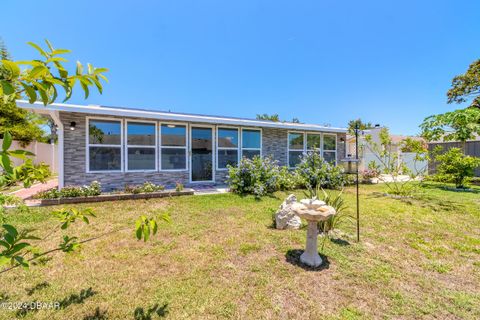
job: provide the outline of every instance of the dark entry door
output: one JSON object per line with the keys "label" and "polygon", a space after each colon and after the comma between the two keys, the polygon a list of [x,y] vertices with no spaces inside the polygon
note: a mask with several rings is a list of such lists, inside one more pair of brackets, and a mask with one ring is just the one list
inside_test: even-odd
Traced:
{"label": "dark entry door", "polygon": [[208,127],[191,127],[191,178],[192,182],[209,182],[213,181],[213,129]]}

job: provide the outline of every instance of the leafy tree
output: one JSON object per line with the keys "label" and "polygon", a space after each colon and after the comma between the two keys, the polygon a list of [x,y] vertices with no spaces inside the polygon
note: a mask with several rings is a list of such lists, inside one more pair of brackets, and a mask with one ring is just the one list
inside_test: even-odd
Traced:
{"label": "leafy tree", "polygon": [[[100,79],[107,80],[103,74],[108,69],[102,68],[95,68],[88,63],[86,73],[84,73],[82,64],[78,61],[75,74],[70,74],[62,63],[68,61],[60,56],[71,51],[63,49],[54,49],[50,42],[45,41],[49,49],[45,50],[33,43],[28,43],[40,53],[42,59],[27,61],[18,61],[2,60],[0,66],[0,101],[10,103],[21,97],[26,97],[32,103],[39,99],[46,105],[55,102],[58,97],[58,88],[63,88],[65,95],[64,101],[68,100],[71,96],[76,83],[79,83],[87,98],[89,94],[89,88],[95,86],[101,94],[102,86]],[[58,232],[66,229],[77,220],[89,224],[89,217],[95,217],[94,212],[88,209],[80,210],[72,208],[54,211],[53,215],[60,221],[58,225],[41,237],[34,236],[32,230],[24,230],[20,231],[13,225],[5,223],[6,218],[0,210],[0,220],[4,223],[0,231],[0,273],[6,272],[19,267],[29,268],[29,262],[59,250],[68,253],[74,251],[82,243],[92,240],[100,236],[80,241],[77,237],[65,235],[57,248],[41,252],[37,245]],[[24,150],[10,150],[12,139],[11,134],[6,131],[0,152],[0,182],[10,177],[16,177],[27,184],[39,179],[34,170],[34,166],[27,165],[20,169],[12,166],[11,157],[17,157],[27,160],[27,157],[34,155]],[[137,237],[141,235],[145,241],[153,234],[157,233],[157,225],[153,219],[142,216],[137,221],[135,229]],[[0,203],[3,210],[3,205],[17,201],[10,196],[0,193]],[[20,67],[24,65],[28,66],[23,71]],[[35,240],[35,245],[31,243]],[[112,233],[108,232],[102,235]]]}
{"label": "leafy tree", "polygon": [[[63,63],[68,61],[61,56],[71,52],[70,50],[62,49],[55,49],[47,39],[46,41],[48,49],[45,50],[37,44],[31,42],[27,43],[39,52],[42,58],[40,59],[24,61],[18,61],[2,60],[0,66],[2,78],[0,78],[0,94],[5,102],[12,101],[22,97],[27,98],[31,104],[39,99],[45,105],[53,103],[57,100],[59,92],[58,88],[62,88],[65,94],[63,101],[67,101],[71,97],[73,90],[77,83],[80,85],[84,92],[86,99],[89,95],[90,87],[95,86],[101,94],[104,90],[100,80],[106,80],[104,73],[109,70],[105,68],[95,68],[91,64],[87,64],[86,72],[84,72],[84,67],[78,60],[76,63],[76,70],[74,74],[69,74]],[[25,70],[21,70],[22,66],[27,66]]]}
{"label": "leafy tree", "polygon": [[365,130],[370,129],[374,127],[371,122],[364,122],[359,118],[357,119],[348,121],[348,133],[354,136],[355,132],[356,125],[358,125],[358,129],[363,130]]}
{"label": "leafy tree", "polygon": [[266,120],[276,122],[280,122],[280,119],[278,114],[272,114],[270,115],[265,113],[263,114],[257,114],[256,119],[259,120]]}
{"label": "leafy tree", "polygon": [[0,59],[3,60],[12,60],[11,57],[11,56],[4,42],[0,36]]}
{"label": "leafy tree", "polygon": [[[43,141],[45,140],[45,132],[38,125],[45,123],[45,120],[34,113],[17,107],[15,101],[9,101],[5,103],[2,98],[0,101],[0,135],[4,135],[5,131],[9,131],[12,135],[14,140],[20,141],[21,145],[25,146],[34,140]],[[12,60],[7,48],[0,38],[0,56],[1,60]],[[9,76],[6,68],[0,68],[0,79],[4,79]]]}
{"label": "leafy tree", "polygon": [[470,107],[480,108],[480,58],[471,64],[468,69],[464,74],[456,76],[452,81],[452,86],[447,93],[448,103],[463,103],[471,101]]}
{"label": "leafy tree", "polygon": [[[382,181],[392,195],[409,196],[413,195],[416,190],[418,177],[422,175],[425,171],[426,167],[417,169],[418,162],[428,161],[429,157],[427,148],[422,144],[410,138],[403,141],[400,148],[411,152],[415,152],[414,163],[414,170],[410,170],[407,166],[404,160],[399,157],[399,153],[394,148],[389,132],[387,128],[382,128],[379,135],[379,142],[374,142],[371,135],[365,135],[366,144],[361,148],[367,148],[374,156],[377,162],[371,161],[368,165],[368,169],[380,172],[386,175],[379,175],[378,179]],[[402,175],[408,175],[410,179],[405,179]]]}
{"label": "leafy tree", "polygon": [[452,87],[447,91],[447,103],[463,103],[471,101],[470,105],[466,108],[456,110],[442,114],[433,115],[426,118],[421,125],[422,132],[422,136],[428,140],[459,141],[465,143],[467,140],[474,139],[476,135],[480,135],[480,59],[473,62],[464,74],[455,77],[452,81]]}
{"label": "leafy tree", "polygon": [[437,169],[437,174],[443,178],[445,178],[441,180],[449,180],[454,182],[457,188],[463,188],[469,178],[474,176],[474,171],[480,164],[480,158],[469,156],[464,155],[460,148],[452,148],[443,154],[438,155],[434,158],[439,162]]}
{"label": "leafy tree", "polygon": [[480,135],[480,108],[470,107],[464,109],[460,109],[442,114],[428,116],[420,126],[422,130],[422,136],[429,141],[436,141],[440,140],[447,141],[457,141],[466,142],[467,140],[474,139],[476,134]]}
{"label": "leafy tree", "polygon": [[6,103],[0,102],[0,136],[4,136],[5,132],[10,132],[14,140],[17,140],[24,147],[33,141],[47,141],[46,133],[39,126],[45,123],[45,119],[40,117],[34,113],[17,107],[15,102],[10,101]]}
{"label": "leafy tree", "polygon": [[[281,120],[278,114],[272,114],[270,115],[265,113],[263,114],[257,114],[256,117],[257,120],[264,120],[276,122],[287,122],[289,121]],[[295,117],[290,121],[293,123],[301,123],[299,119]]]}

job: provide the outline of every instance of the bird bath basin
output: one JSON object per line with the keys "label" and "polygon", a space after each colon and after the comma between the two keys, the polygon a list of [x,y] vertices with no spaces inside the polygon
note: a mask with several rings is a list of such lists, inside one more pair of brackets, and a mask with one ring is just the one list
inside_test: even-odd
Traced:
{"label": "bird bath basin", "polygon": [[307,231],[306,248],[304,252],[300,257],[300,261],[305,264],[312,267],[317,267],[322,264],[322,260],[318,252],[318,246],[317,242],[318,234],[318,230],[317,223],[320,221],[324,221],[336,214],[335,208],[327,206],[325,202],[315,199],[304,199],[292,205],[292,211],[301,218],[305,219],[308,223]]}

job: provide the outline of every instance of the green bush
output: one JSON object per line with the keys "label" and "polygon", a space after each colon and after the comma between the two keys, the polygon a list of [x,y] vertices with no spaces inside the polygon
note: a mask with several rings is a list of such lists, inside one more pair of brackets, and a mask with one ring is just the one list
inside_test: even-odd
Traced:
{"label": "green bush", "polygon": [[182,183],[178,182],[176,182],[175,190],[178,192],[180,192],[184,190],[184,185]]}
{"label": "green bush", "polygon": [[[263,158],[259,156],[254,156],[253,159],[243,158],[237,167],[228,166],[228,176],[227,181],[232,192],[240,194],[253,194],[258,197],[273,193],[279,189],[279,184],[280,168],[277,163],[277,162],[268,157]],[[282,181],[283,185],[285,186],[285,181]]]}
{"label": "green bush", "polygon": [[301,161],[295,171],[301,185],[302,186],[308,189],[315,189],[318,187],[332,189],[341,189],[347,182],[347,178],[342,167],[326,162],[317,151],[306,152],[302,158]]}
{"label": "green bush", "polygon": [[149,182],[145,182],[141,185],[135,186],[128,186],[130,185],[125,186],[125,192],[135,194],[144,193],[148,193],[160,191],[162,191],[166,188],[162,185],[157,185],[153,183]]}
{"label": "green bush", "polygon": [[292,190],[298,187],[299,187],[299,179],[296,173],[296,172],[290,170],[285,166],[281,166],[278,173],[277,185],[278,189],[283,191],[288,190]]}
{"label": "green bush", "polygon": [[60,190],[56,189],[52,189],[40,192],[34,198],[47,199],[65,198],[78,197],[83,197],[96,196],[101,194],[101,187],[100,182],[94,181],[88,186],[84,186],[80,187],[74,186],[68,186],[61,189]]}
{"label": "green bush", "polygon": [[445,181],[449,181],[454,182],[457,188],[463,188],[468,181],[468,179],[474,176],[474,171],[480,164],[480,158],[464,155],[460,148],[451,148],[446,153],[435,156],[435,160],[439,162],[437,169],[437,179]]}
{"label": "green bush", "polygon": [[32,159],[28,158],[21,165],[14,167],[11,174],[5,174],[0,176],[0,187],[6,187],[14,185],[21,181],[26,188],[30,187],[33,183],[37,182],[45,183],[47,179],[51,176],[51,172],[49,166],[43,162],[38,164],[34,164]]}

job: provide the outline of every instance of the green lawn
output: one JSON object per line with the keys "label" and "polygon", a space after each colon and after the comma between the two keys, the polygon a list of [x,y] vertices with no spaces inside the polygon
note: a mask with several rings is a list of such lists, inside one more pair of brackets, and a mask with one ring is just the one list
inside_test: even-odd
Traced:
{"label": "green lawn", "polygon": [[[318,271],[301,268],[296,261],[305,241],[305,230],[281,231],[272,228],[272,214],[287,194],[281,193],[260,200],[229,194],[181,197],[168,199],[111,202],[92,205],[98,215],[89,226],[78,223],[68,233],[85,238],[116,230],[120,230],[85,244],[80,251],[69,255],[57,253],[44,265],[33,266],[29,271],[19,269],[0,275],[0,296],[9,301],[62,301],[62,309],[26,313],[24,319],[133,319],[136,310],[137,319],[147,319],[149,308],[153,319],[163,317],[174,319],[371,319],[480,319],[480,187],[473,192],[448,191],[431,183],[413,198],[407,201],[383,197],[382,186],[361,186],[362,243],[354,243],[354,223],[340,225],[343,237],[327,243],[323,253],[328,263]],[[147,243],[136,241],[133,236],[133,223],[140,213],[152,215],[169,212],[173,223],[162,222],[158,234]],[[53,207],[34,209],[29,213],[10,212],[9,223],[38,229],[40,235],[56,222],[48,215]],[[354,212],[354,191],[352,187],[345,192],[350,214]],[[15,312],[0,310],[0,319],[16,318]],[[53,247],[58,241],[58,237],[44,248]]]}

